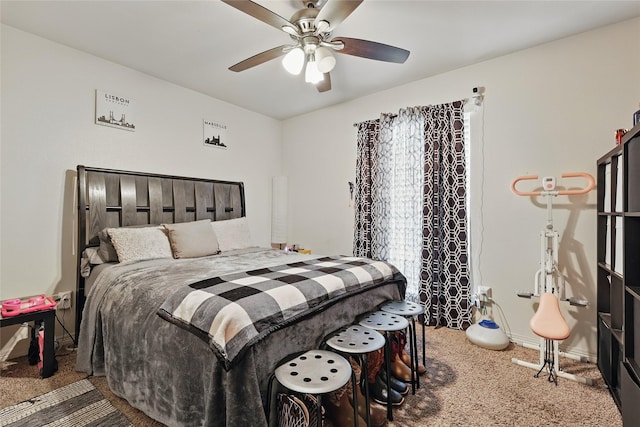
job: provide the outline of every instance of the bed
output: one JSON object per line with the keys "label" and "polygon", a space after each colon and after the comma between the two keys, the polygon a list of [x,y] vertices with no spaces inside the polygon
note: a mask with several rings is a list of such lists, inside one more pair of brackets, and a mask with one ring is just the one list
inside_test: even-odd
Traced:
{"label": "bed", "polygon": [[[78,339],[77,370],[106,377],[111,390],[154,419],[171,426],[267,426],[265,406],[268,377],[280,361],[291,354],[319,347],[324,337],[388,300],[404,298],[405,279],[393,266],[377,261],[346,256],[305,255],[252,246],[247,225],[243,183],[153,174],[78,166],[78,262],[76,335]],[[119,259],[109,258],[105,245],[111,243]],[[209,229],[214,230],[217,247],[212,248]],[[163,236],[169,241],[169,257]]]}

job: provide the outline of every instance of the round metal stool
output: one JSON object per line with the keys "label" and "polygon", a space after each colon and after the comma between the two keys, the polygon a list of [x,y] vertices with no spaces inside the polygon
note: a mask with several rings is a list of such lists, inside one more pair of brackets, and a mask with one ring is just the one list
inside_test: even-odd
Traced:
{"label": "round metal stool", "polygon": [[373,329],[384,332],[385,338],[384,354],[386,369],[387,403],[387,420],[393,421],[391,395],[390,391],[391,389],[390,380],[391,376],[390,369],[390,357],[391,343],[389,337],[389,333],[407,329],[409,322],[402,316],[379,310],[368,314],[359,320],[360,325]]}
{"label": "round metal stool", "polygon": [[[380,306],[380,310],[405,317],[411,319],[411,323],[409,326],[409,336],[410,354],[412,377],[412,393],[415,394],[415,389],[420,387],[418,371],[418,359],[417,340],[415,322],[415,317],[424,314],[424,309],[420,304],[402,300],[404,301],[389,301]],[[422,331],[422,354],[423,364],[426,368],[425,341],[425,331],[423,324]]]}
{"label": "round metal stool", "polygon": [[[317,415],[320,426],[322,418],[321,394],[334,391],[344,386],[349,380],[352,374],[351,364],[342,356],[333,352],[321,350],[309,350],[277,367],[269,380],[268,391],[268,399],[271,400],[273,379],[277,379],[279,383],[288,389],[296,392],[314,394],[317,399]],[[268,403],[267,408],[272,407]]]}
{"label": "round metal stool", "polygon": [[[366,419],[367,425],[371,425],[370,414],[370,403],[368,385],[368,380],[367,353],[378,350],[384,347],[385,343],[385,339],[380,333],[370,328],[356,325],[352,325],[342,329],[330,338],[326,340],[326,344],[333,349],[339,352],[351,354],[359,356],[361,360],[362,372],[361,378],[364,378],[365,390],[364,390],[366,413]],[[352,378],[354,409],[355,407],[354,416],[357,411],[358,404],[357,399],[356,387],[360,386],[356,383],[355,374]]]}

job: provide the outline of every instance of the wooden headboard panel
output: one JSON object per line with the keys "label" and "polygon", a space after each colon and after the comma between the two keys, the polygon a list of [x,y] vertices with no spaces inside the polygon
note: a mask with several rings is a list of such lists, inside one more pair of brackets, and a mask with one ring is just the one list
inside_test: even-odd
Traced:
{"label": "wooden headboard panel", "polygon": [[78,199],[78,226],[76,316],[76,337],[78,337],[79,328],[85,297],[84,279],[80,274],[80,259],[86,247],[99,245],[98,232],[107,227],[121,227],[139,225],[185,222],[204,219],[219,220],[231,219],[246,216],[244,186],[242,182],[236,182],[193,178],[88,167],[80,165],[77,167]]}

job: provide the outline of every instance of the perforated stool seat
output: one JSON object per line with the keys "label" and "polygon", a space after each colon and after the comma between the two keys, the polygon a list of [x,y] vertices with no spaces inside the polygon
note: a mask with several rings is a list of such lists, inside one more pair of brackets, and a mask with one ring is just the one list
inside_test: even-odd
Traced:
{"label": "perforated stool seat", "polygon": [[[365,378],[365,392],[364,390],[366,413],[366,419],[367,425],[371,425],[370,414],[370,405],[368,387],[368,381],[367,354],[385,347],[385,340],[384,336],[375,330],[370,328],[356,325],[352,325],[339,331],[330,338],[326,340],[326,344],[333,349],[339,352],[357,355],[361,356],[362,362],[362,377]],[[356,389],[359,385],[355,382],[355,374],[352,379],[353,383],[353,395],[354,407],[357,411],[358,404],[357,400]]]}
{"label": "perforated stool seat", "polygon": [[275,376],[281,384],[291,390],[303,393],[318,394],[327,393],[336,390],[345,385],[351,376],[351,367],[348,361],[343,357],[333,352],[321,350],[310,350],[280,366],[275,371]]}
{"label": "perforated stool seat", "polygon": [[357,354],[367,353],[378,350],[384,346],[385,340],[383,336],[374,329],[353,325],[343,329],[326,341],[328,345],[338,351],[346,353]]}
{"label": "perforated stool seat", "polygon": [[[387,312],[403,316],[411,320],[411,324],[409,329],[410,359],[412,375],[412,393],[415,394],[415,389],[420,387],[418,371],[418,359],[417,340],[415,322],[415,317],[424,314],[424,308],[419,304],[412,302],[403,300],[401,301],[389,301],[380,306],[380,310]],[[424,325],[422,331],[422,358],[423,365],[426,366],[425,335]]]}
{"label": "perforated stool seat", "polygon": [[337,390],[345,385],[349,380],[352,374],[351,365],[345,358],[336,353],[323,350],[309,350],[290,360],[278,366],[269,382],[268,398],[271,399],[273,378],[277,379],[279,383],[290,390],[301,393],[315,394],[317,398],[317,419],[322,420],[321,394]]}
{"label": "perforated stool seat", "polygon": [[408,321],[402,316],[380,310],[378,311],[372,312],[364,316],[359,322],[360,325],[383,332],[393,332],[402,330],[408,328]]}
{"label": "perforated stool seat", "polygon": [[420,315],[424,313],[424,308],[419,304],[408,301],[403,300],[401,301],[389,301],[380,306],[380,310],[400,315],[407,317],[412,316],[416,316]]}
{"label": "perforated stool seat", "polygon": [[[391,390],[390,380],[391,376],[390,369],[390,346],[389,333],[404,330],[409,326],[408,320],[402,316],[379,310],[367,314],[359,320],[359,324],[366,327],[379,331],[384,332],[386,341],[384,347],[386,371],[386,382],[387,390]],[[393,420],[392,410],[391,393],[387,392],[387,417],[389,421]]]}

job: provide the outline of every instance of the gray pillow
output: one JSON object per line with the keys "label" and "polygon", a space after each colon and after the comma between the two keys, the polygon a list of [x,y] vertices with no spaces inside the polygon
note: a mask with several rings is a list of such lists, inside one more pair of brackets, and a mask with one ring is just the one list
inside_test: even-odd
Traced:
{"label": "gray pillow", "polygon": [[162,224],[167,232],[174,258],[191,258],[207,256],[216,254],[220,252],[217,238],[211,226],[211,220],[201,220],[192,222],[169,224]]}

